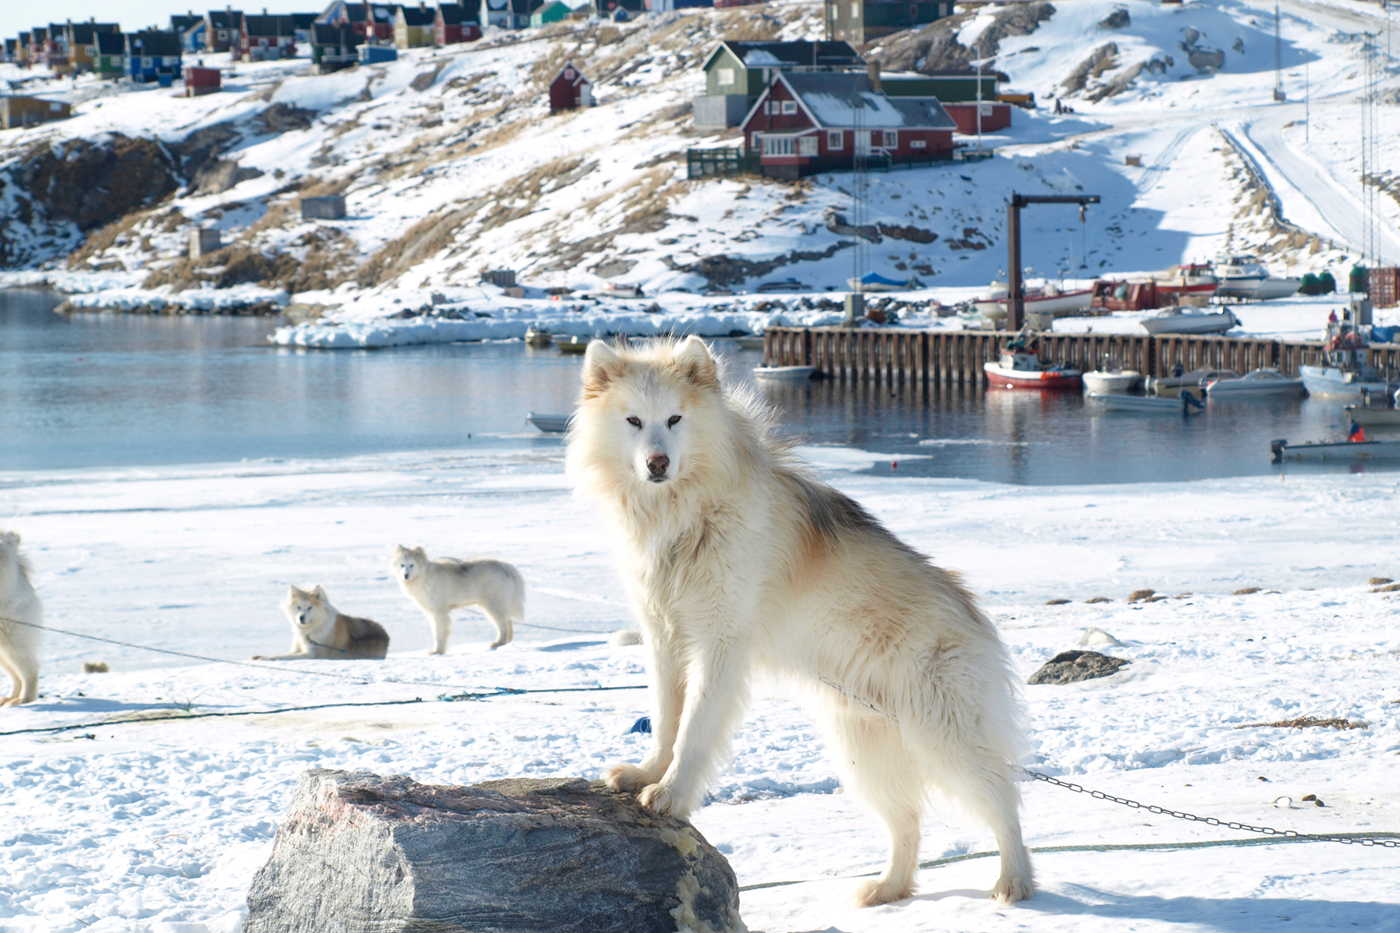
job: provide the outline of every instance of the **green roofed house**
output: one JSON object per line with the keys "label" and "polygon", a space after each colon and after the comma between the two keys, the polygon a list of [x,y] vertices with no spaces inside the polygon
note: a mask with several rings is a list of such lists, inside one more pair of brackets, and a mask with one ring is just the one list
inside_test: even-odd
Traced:
{"label": "green roofed house", "polygon": [[547,24],[562,21],[568,19],[573,10],[561,0],[554,0],[537,9],[530,15],[530,25],[537,28]]}
{"label": "green roofed house", "polygon": [[93,64],[93,71],[96,76],[103,79],[119,79],[125,74],[125,48],[126,36],[119,32],[102,32],[95,35],[95,52]]}
{"label": "green roofed house", "polygon": [[719,129],[739,125],[760,95],[764,93],[777,73],[825,72],[864,68],[864,61],[851,45],[844,41],[789,41],[785,42],[724,40],[716,47],[702,65],[706,78],[706,94],[694,100],[695,124],[696,128]]}

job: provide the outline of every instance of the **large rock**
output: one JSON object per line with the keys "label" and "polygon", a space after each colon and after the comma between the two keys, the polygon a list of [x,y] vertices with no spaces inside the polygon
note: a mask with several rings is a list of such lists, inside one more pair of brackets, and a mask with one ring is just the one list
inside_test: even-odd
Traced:
{"label": "large rock", "polygon": [[288,813],[277,834],[272,857],[253,879],[244,933],[313,933],[417,931],[479,933],[726,933],[743,931],[735,876],[724,858],[686,821],[649,815],[632,798],[580,779],[503,780],[467,787],[425,786],[405,777],[317,769],[301,775]]}
{"label": "large rock", "polygon": [[1059,653],[1034,673],[1027,681],[1027,685],[1054,684],[1065,684],[1108,676],[1116,672],[1122,666],[1132,662],[1127,659],[1115,658],[1092,651],[1069,650]]}

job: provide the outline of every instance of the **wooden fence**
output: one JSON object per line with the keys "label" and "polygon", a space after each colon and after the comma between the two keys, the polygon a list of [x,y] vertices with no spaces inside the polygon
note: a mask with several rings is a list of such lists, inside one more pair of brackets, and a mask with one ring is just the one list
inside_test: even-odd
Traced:
{"label": "wooden fence", "polygon": [[[765,331],[764,365],[812,365],[825,374],[844,381],[979,383],[984,379],[982,363],[996,358],[1013,331],[924,331],[889,328],[816,327],[812,328],[774,327]],[[1259,368],[1275,368],[1289,376],[1297,376],[1300,366],[1321,362],[1322,342],[1182,335],[1066,334],[1041,334],[1042,357],[1084,370],[1100,369],[1106,359],[1149,376],[1168,372],[1179,362],[1187,371],[1200,368],[1232,369],[1242,373]],[[1370,349],[1371,363],[1392,379],[1400,376],[1400,345],[1373,345]]]}

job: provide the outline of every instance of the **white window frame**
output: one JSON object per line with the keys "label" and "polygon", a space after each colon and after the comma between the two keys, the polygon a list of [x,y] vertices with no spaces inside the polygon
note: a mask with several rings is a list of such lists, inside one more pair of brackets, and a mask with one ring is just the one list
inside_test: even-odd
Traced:
{"label": "white window frame", "polygon": [[731,68],[721,68],[717,70],[717,85],[722,87],[727,86],[733,86],[735,83],[735,69]]}
{"label": "white window frame", "polygon": [[926,148],[926,140],[920,139],[913,139],[909,144],[911,149],[921,149]]}
{"label": "white window frame", "polygon": [[762,156],[791,156],[796,155],[793,137],[787,136],[762,136]]}
{"label": "white window frame", "polygon": [[898,141],[898,131],[886,130],[882,132],[882,147],[888,149],[897,149],[899,144]]}
{"label": "white window frame", "polygon": [[805,136],[799,138],[799,144],[798,155],[805,157],[816,157],[819,153],[818,140],[816,136]]}
{"label": "white window frame", "polygon": [[781,113],[784,115],[795,115],[797,112],[797,105],[796,101],[790,100],[783,100],[781,103]]}
{"label": "white window frame", "polygon": [[989,103],[982,103],[980,106],[980,112],[982,116],[991,116],[993,112],[993,105]]}
{"label": "white window frame", "polygon": [[827,149],[833,151],[839,151],[844,149],[844,131],[828,131],[827,136]]}

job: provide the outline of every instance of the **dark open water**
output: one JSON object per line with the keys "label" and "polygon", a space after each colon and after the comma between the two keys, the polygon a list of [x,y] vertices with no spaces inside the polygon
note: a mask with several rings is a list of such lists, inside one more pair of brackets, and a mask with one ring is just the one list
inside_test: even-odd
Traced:
{"label": "dark open water", "polygon": [[[381,452],[486,445],[554,445],[523,422],[526,411],[568,411],[576,392],[579,360],[510,343],[455,344],[368,351],[304,351],[270,347],[265,341],[276,322],[246,318],[83,315],[66,318],[51,313],[60,296],[40,291],[0,290],[0,471],[232,461],[271,457],[324,458]],[[1341,435],[1341,404],[1316,400],[1260,400],[1211,404],[1206,413],[1189,417],[1094,412],[1077,393],[877,386],[822,382],[762,385],[762,393],[781,410],[786,428],[815,442],[879,453],[870,470],[905,475],[969,478],[1028,485],[1166,481],[1273,473],[1267,442],[1272,438],[1319,439]],[[761,363],[761,354],[720,339],[714,343],[738,376]],[[1336,473],[1348,466],[1304,467]]]}

